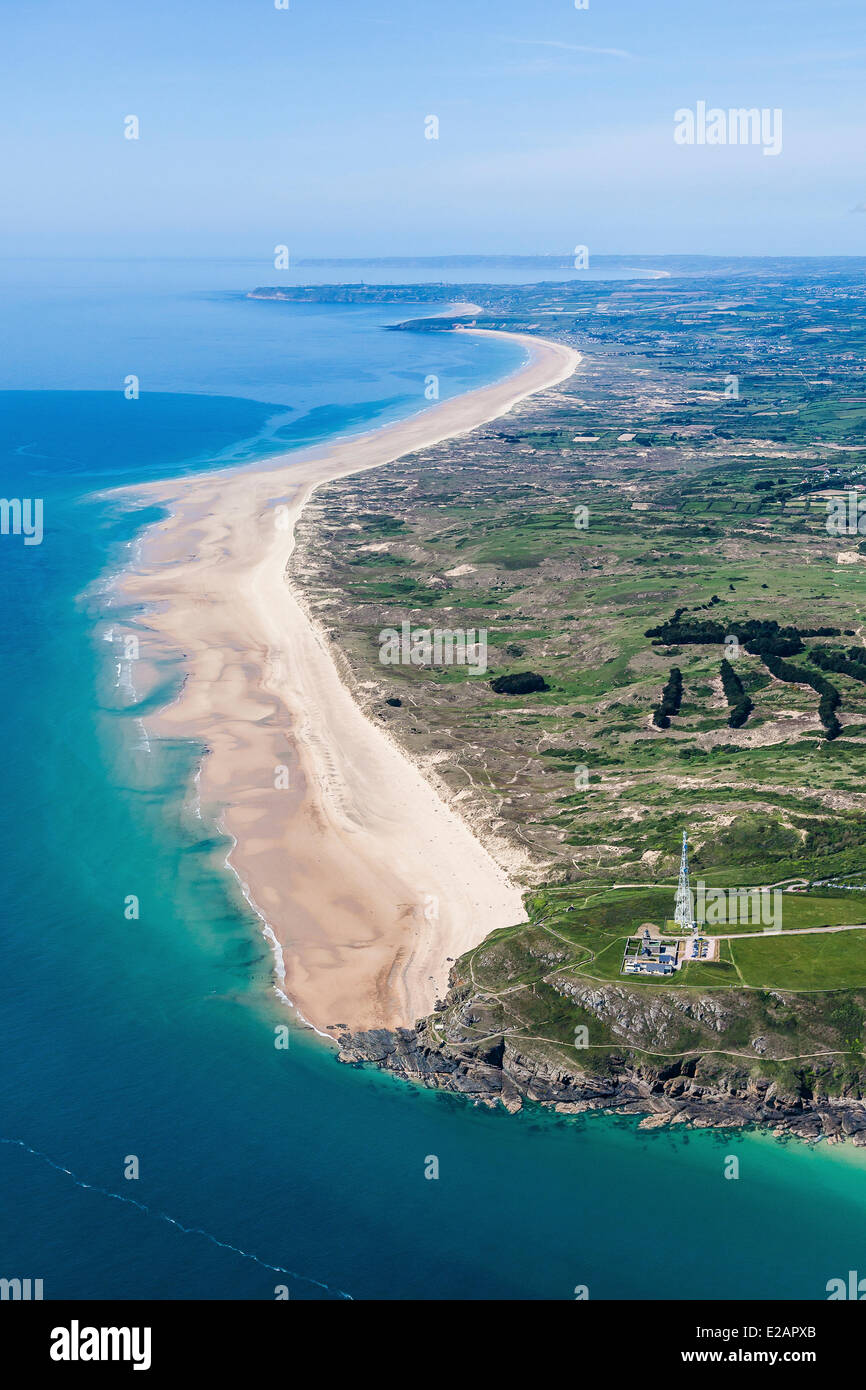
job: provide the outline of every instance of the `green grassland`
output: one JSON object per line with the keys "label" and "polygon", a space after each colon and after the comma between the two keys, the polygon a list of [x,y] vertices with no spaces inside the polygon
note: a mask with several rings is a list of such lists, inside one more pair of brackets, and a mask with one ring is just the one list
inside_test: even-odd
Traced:
{"label": "green grassland", "polygon": [[852,931],[811,936],[755,938],[729,943],[732,959],[744,982],[749,986],[790,990],[836,990],[866,986],[866,932]]}
{"label": "green grassland", "polygon": [[[441,777],[475,824],[490,827],[524,859],[529,923],[496,934],[454,967],[462,988],[485,992],[480,1028],[519,1028],[561,1043],[586,1008],[574,999],[582,981],[636,998],[743,996],[720,1039],[744,1048],[759,1024],[782,1047],[833,1043],[827,999],[865,986],[866,932],[787,937],[792,929],[866,921],[866,896],[833,886],[783,895],[783,934],[723,944],[718,963],[689,964],[672,979],[625,979],[619,972],[625,940],[646,921],[661,925],[671,918],[682,831],[689,833],[693,879],[712,886],[747,887],[866,874],[866,685],[845,674],[828,676],[840,693],[840,736],[827,740],[814,687],[774,677],[760,656],[742,649],[732,665],[754,707],[744,725],[732,728],[720,677],[722,643],[663,645],[646,634],[679,611],[729,627],[752,620],[839,631],[838,646],[866,646],[866,556],[859,537],[827,532],[827,498],[866,485],[866,396],[858,364],[866,353],[866,291],[842,273],[834,285],[739,278],[621,288],[562,287],[562,315],[545,317],[545,332],[576,344],[585,355],[580,371],[554,394],[527,401],[502,421],[380,469],[324,486],[299,524],[295,571],[355,679],[368,713]],[[378,632],[408,620],[413,627],[484,629],[488,669],[380,665]],[[491,326],[526,330],[542,289],[526,285],[485,291]],[[663,730],[650,721],[672,667],[682,670],[682,704]],[[494,693],[490,679],[529,671],[541,675],[549,688],[518,696]],[[797,992],[784,1024],[757,1015],[756,994],[773,990]],[[818,675],[810,651],[835,639],[806,637],[794,665]],[[696,1047],[719,1039],[693,1021],[682,1025]],[[739,398],[725,397],[725,380],[737,375]],[[577,506],[588,510],[586,527],[574,524]]]}

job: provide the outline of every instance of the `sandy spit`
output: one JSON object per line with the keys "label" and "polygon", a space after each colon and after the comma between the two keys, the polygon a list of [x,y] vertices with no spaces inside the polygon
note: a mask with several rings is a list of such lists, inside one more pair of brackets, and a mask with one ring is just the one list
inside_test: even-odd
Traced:
{"label": "sandy spit", "polygon": [[320,483],[390,462],[498,417],[524,398],[568,379],[581,357],[566,346],[526,336],[497,334],[523,342],[529,361],[510,378],[428,408],[414,417],[330,445],[237,469],[212,471],[115,492],[131,507],[163,505],[170,515],[146,529],[117,585],[120,599],[144,610],[143,658],[181,654],[187,676],[179,699],[146,722],[149,737],[194,738],[207,748],[200,773],[200,796],[234,842],[228,860],[277,952],[279,990],[318,1030],[407,1026],[428,1013],[446,988],[449,963],[494,930],[525,919],[521,893],[457,814],[388,736],[364,715],[341,680],[323,634],[311,622],[286,577],[296,518]]}

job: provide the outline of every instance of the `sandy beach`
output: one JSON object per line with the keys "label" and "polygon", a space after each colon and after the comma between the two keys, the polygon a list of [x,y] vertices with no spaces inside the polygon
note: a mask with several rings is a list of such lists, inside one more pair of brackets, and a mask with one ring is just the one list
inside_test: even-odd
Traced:
{"label": "sandy beach", "polygon": [[492,931],[525,919],[520,890],[410,760],[361,711],[342,682],[329,650],[285,577],[298,516],[318,484],[376,466],[491,421],[527,396],[563,381],[576,369],[580,355],[562,345],[520,336],[530,356],[525,366],[506,380],[430,407],[417,415],[360,436],[238,469],[207,472],[127,490],[121,495],[132,507],[160,504],[171,514],[144,531],[133,562],[118,582],[121,600],[143,608],[142,660],[181,653],[187,679],[176,701],[146,722],[149,737],[194,738],[207,749],[200,772],[201,803],[233,840],[229,861],[274,948],[279,990],[319,1031],[404,1026],[427,1014],[445,991],[450,963]]}

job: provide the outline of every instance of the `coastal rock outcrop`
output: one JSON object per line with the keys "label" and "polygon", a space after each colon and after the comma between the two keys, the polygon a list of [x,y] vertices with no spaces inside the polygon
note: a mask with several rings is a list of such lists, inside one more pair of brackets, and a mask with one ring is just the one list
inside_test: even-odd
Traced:
{"label": "coastal rock outcrop", "polygon": [[[755,1077],[733,1065],[721,1071],[715,1061],[708,1070],[701,1055],[677,1060],[663,1067],[640,1064],[627,1054],[607,1057],[605,1074],[564,1066],[555,1057],[543,1055],[535,1044],[526,1049],[503,1035],[476,1043],[437,1037],[436,1018],[419,1022],[414,1029],[384,1030],[341,1034],[339,1061],[357,1065],[372,1063],[410,1082],[458,1094],[489,1107],[501,1104],[512,1113],[528,1101],[566,1116],[594,1111],[643,1116],[642,1127],[651,1128],[673,1124],[723,1128],[764,1127],[776,1134],[809,1141],[849,1139],[855,1146],[866,1146],[866,1103],[860,1094],[827,1096],[789,1093],[770,1078]],[[820,1081],[820,1068],[814,1068],[816,1082]]]}

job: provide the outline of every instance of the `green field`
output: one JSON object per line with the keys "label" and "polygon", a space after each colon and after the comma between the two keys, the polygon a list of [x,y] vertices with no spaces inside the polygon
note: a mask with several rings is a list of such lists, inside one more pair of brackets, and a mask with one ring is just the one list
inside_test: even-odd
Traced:
{"label": "green field", "polygon": [[[866,540],[856,531],[830,535],[827,504],[866,485],[864,358],[866,351],[866,293],[861,276],[840,272],[832,288],[808,276],[730,277],[616,289],[615,313],[596,313],[596,287],[558,288],[563,313],[549,315],[543,286],[478,287],[494,327],[548,333],[585,353],[582,370],[505,418],[386,466],[327,484],[297,524],[296,574],[356,681],[371,718],[440,776],[471,823],[485,824],[514,851],[526,897],[529,922],[494,934],[453,966],[457,991],[438,1023],[459,1037],[489,1038],[500,1031],[568,1046],[573,1023],[585,1021],[597,1043],[659,1056],[729,1050],[744,1068],[844,1046],[861,1032],[866,931],[791,937],[800,928],[866,922],[866,893],[810,885],[866,873],[866,682],[837,671],[830,693],[810,683],[848,648],[866,646]],[[730,933],[717,963],[691,963],[671,977],[622,976],[624,942],[647,922],[661,929],[672,916],[683,830],[689,834],[692,886],[747,888],[801,880],[807,893],[782,893],[782,935],[747,937],[769,921],[707,922],[707,934]],[[406,620],[414,627],[486,629],[487,670],[380,665],[377,632]],[[726,635],[746,626],[775,627],[797,677],[766,664],[772,648],[737,638],[729,661],[752,707],[745,721],[732,726]],[[661,728],[652,718],[674,666],[682,673],[682,701]],[[542,677],[545,687],[516,697],[491,688],[492,679],[524,673]],[[833,696],[841,730],[821,715],[821,695]],[[739,312],[713,314],[712,301],[732,299]],[[733,370],[740,394],[728,399],[724,383]]]}
{"label": "green field", "polygon": [[732,959],[746,986],[787,990],[825,990],[848,989],[866,986],[866,930],[793,937],[773,936],[727,943]]}

